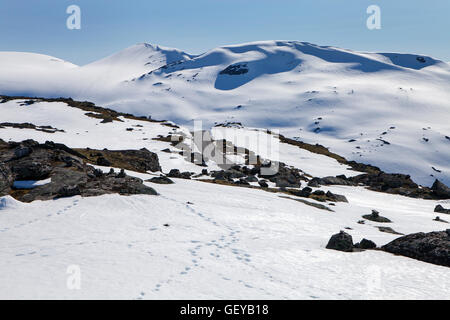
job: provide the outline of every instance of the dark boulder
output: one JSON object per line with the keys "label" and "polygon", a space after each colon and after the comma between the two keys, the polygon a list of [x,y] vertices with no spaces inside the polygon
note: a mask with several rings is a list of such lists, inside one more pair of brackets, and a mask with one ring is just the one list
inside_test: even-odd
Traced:
{"label": "dark boulder", "polygon": [[307,198],[311,195],[312,191],[313,190],[309,187],[306,187],[301,190],[289,190],[290,193],[297,196],[301,197],[305,197]]}
{"label": "dark boulder", "polygon": [[326,247],[328,249],[339,250],[337,251],[352,252],[353,250],[353,243],[352,236],[347,233],[343,231],[340,231],[340,233],[333,235],[330,239]]}
{"label": "dark boulder", "polygon": [[396,231],[390,227],[381,226],[377,226],[378,230],[381,232],[393,234],[398,235],[405,235]]}
{"label": "dark boulder", "polygon": [[240,179],[234,182],[234,183],[238,185],[250,185],[249,182],[248,182],[244,179]]}
{"label": "dark boulder", "polygon": [[343,195],[333,193],[330,191],[329,190],[326,194],[326,196],[329,200],[337,202],[344,202],[348,203],[348,202],[347,198]]}
{"label": "dark boulder", "polygon": [[448,214],[450,214],[450,209],[446,209],[443,207],[441,206],[443,205],[437,205],[434,210],[434,212]]}
{"label": "dark boulder", "polygon": [[96,163],[97,165],[102,166],[111,166],[111,162],[104,157],[102,156],[98,158],[97,157]]}
{"label": "dark boulder", "polygon": [[190,172],[182,172],[181,174],[181,178],[184,179],[191,179],[191,176],[194,174]]}
{"label": "dark boulder", "polygon": [[435,221],[444,223],[448,223],[448,221],[442,219],[438,216],[434,219],[432,220]]}
{"label": "dark boulder", "polygon": [[368,215],[363,215],[362,217],[368,220],[369,220],[381,223],[388,223],[392,222],[391,220],[385,217],[380,216],[378,211],[376,210],[372,210],[372,213]]}
{"label": "dark boulder", "polygon": [[444,266],[450,267],[450,229],[445,230],[447,231],[424,233],[417,233],[404,236],[396,239],[382,247],[382,249],[393,254],[400,255],[426,262]]}
{"label": "dark boulder", "polygon": [[177,178],[181,178],[181,173],[179,169],[171,169],[169,173],[167,175],[168,177]]}
{"label": "dark boulder", "polygon": [[316,191],[312,192],[313,195],[321,197],[325,196],[327,194],[322,190],[314,190]]}
{"label": "dark boulder", "polygon": [[165,176],[161,176],[159,177],[154,177],[148,180],[147,181],[158,184],[173,184],[174,182],[172,180]]}
{"label": "dark boulder", "polygon": [[169,173],[168,172],[167,177],[176,178],[186,179],[190,179],[193,174],[194,173],[188,172],[181,172],[177,169],[171,169]]}
{"label": "dark boulder", "polygon": [[234,167],[225,171],[225,175],[228,179],[232,179],[241,178],[245,177],[245,174],[239,170],[235,167]]}
{"label": "dark boulder", "polygon": [[285,176],[277,177],[275,180],[276,187],[283,188],[298,188],[300,187],[300,183],[294,176],[288,175],[290,176]]}
{"label": "dark boulder", "polygon": [[375,243],[373,241],[363,238],[360,243],[355,244],[355,247],[361,249],[373,249],[377,247]]}
{"label": "dark boulder", "polygon": [[443,199],[450,199],[450,188],[448,187],[443,183],[436,179],[431,188],[432,191],[438,198]]}
{"label": "dark boulder", "polygon": [[269,187],[266,181],[267,180],[259,180],[258,183],[261,187],[266,188],[268,188]]}
{"label": "dark boulder", "polygon": [[40,180],[48,178],[52,170],[52,166],[49,159],[41,158],[24,158],[16,162],[12,163],[11,169],[15,176],[17,180]]}
{"label": "dark boulder", "polygon": [[249,175],[251,176],[248,176],[244,179],[248,182],[258,182],[258,178],[255,177],[255,176]]}
{"label": "dark boulder", "polygon": [[320,183],[320,178],[315,178],[311,179],[308,183],[309,188],[310,187],[317,188],[321,186]]}
{"label": "dark boulder", "polygon": [[14,151],[14,159],[19,159],[29,155],[30,153],[31,155],[32,150],[30,147],[24,146],[18,146]]}

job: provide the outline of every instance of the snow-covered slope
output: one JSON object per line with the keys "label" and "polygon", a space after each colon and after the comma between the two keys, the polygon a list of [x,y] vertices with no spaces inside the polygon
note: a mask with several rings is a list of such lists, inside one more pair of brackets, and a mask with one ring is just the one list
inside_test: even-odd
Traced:
{"label": "snow-covered slope", "polygon": [[46,88],[51,88],[56,96],[58,93],[65,94],[67,91],[67,84],[64,79],[74,70],[78,68],[78,66],[54,57],[40,54],[17,52],[0,52],[0,68],[2,76],[0,76],[0,91],[9,93],[15,95],[30,95],[39,94]]}
{"label": "snow-covered slope", "polygon": [[[345,253],[324,248],[331,235],[342,229],[352,235],[355,243],[366,237],[382,246],[400,235],[382,232],[377,227],[388,226],[400,233],[426,232],[446,229],[447,223],[435,220],[434,207],[439,203],[448,208],[449,200],[424,200],[371,191],[361,186],[329,186],[312,189],[344,195],[349,202],[320,202],[310,198],[306,204],[303,198],[282,192],[211,183],[207,181],[171,178],[176,183],[165,185],[145,181],[146,185],[155,188],[160,195],[143,195],[123,196],[115,194],[84,198],[79,196],[27,203],[21,203],[8,195],[0,198],[0,299],[448,299],[450,276],[447,268],[375,250]],[[1,123],[30,123],[38,127],[49,126],[55,129],[43,131],[30,128],[17,128],[6,125],[0,126],[0,139],[11,141],[30,139],[63,143],[72,148],[147,149],[157,154],[164,174],[172,169],[187,170],[198,173],[202,170],[220,170],[218,164],[210,161],[203,167],[187,162],[169,141],[154,138],[179,134],[184,136],[186,143],[194,138],[188,128],[175,126],[171,123],[121,116],[116,120],[106,123],[92,114],[63,102],[34,101],[14,99],[0,104]],[[314,176],[341,175],[351,176],[359,173],[331,158],[281,142],[276,159]],[[257,128],[215,127],[211,133],[212,139],[220,140],[225,136],[237,147],[246,147],[266,159],[273,159],[271,153],[256,141]],[[377,223],[361,217],[375,209],[393,221],[387,224]],[[126,174],[146,180],[160,173],[139,173],[127,170]],[[73,277],[79,275],[79,289],[74,288]],[[266,132],[267,139],[275,139],[274,134]],[[107,173],[110,167],[95,166]],[[317,208],[311,205],[322,205],[330,210]]]}
{"label": "snow-covered slope", "polygon": [[[403,232],[427,231],[442,228],[439,222],[433,222],[428,213],[434,203],[366,191],[362,189],[350,190],[338,189],[349,196],[350,204],[339,204],[333,212],[316,209],[268,192],[177,179],[174,185],[153,185],[162,195],[124,197],[113,195],[90,198],[76,197],[43,202],[38,201],[16,208],[0,209],[0,299],[17,299],[448,299],[450,278],[449,269],[378,251],[347,253],[324,249],[330,235],[348,226],[356,242],[366,237],[380,243],[388,242],[397,236],[379,232],[372,223],[362,225],[357,223],[361,214],[375,207],[386,213],[395,222],[393,228]],[[80,290],[71,290],[68,285],[75,269],[80,271]]]}
{"label": "snow-covered slope", "polygon": [[[365,53],[292,41],[264,41],[217,48],[198,56],[191,56],[175,49],[167,49],[143,44],[132,47],[110,57],[86,66],[69,70],[56,81],[53,74],[44,74],[44,79],[53,79],[43,85],[41,81],[31,81],[28,77],[14,75],[14,68],[10,73],[0,72],[0,92],[7,94],[26,93],[43,96],[70,96],[79,100],[87,99],[121,111],[142,115],[151,115],[155,118],[172,120],[189,126],[192,119],[201,119],[207,127],[217,122],[230,121],[242,122],[243,126],[280,129],[282,134],[312,143],[320,143],[347,158],[379,166],[386,171],[410,174],[418,184],[430,185],[436,177],[450,185],[450,148],[449,103],[450,65],[430,57],[411,54],[383,53]],[[22,78],[22,83],[8,80]]]}

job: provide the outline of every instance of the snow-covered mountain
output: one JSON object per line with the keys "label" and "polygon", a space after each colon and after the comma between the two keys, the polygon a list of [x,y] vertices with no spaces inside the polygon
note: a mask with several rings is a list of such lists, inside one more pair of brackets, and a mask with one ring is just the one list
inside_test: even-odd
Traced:
{"label": "snow-covered mountain", "polygon": [[32,62],[43,67],[29,69],[28,74],[23,72],[21,59],[5,61],[2,57],[12,53],[0,53],[0,70],[9,70],[0,74],[0,92],[4,94],[21,94],[51,97],[68,96],[80,100],[86,99],[114,109],[139,115],[151,115],[155,118],[171,120],[189,126],[192,119],[201,119],[208,128],[216,122],[233,121],[251,127],[279,129],[284,135],[312,143],[319,143],[348,158],[379,166],[386,171],[411,174],[416,182],[430,186],[436,177],[450,185],[450,128],[448,124],[450,67],[447,63],[427,56],[392,53],[366,53],[293,41],[265,41],[217,48],[196,57],[180,51],[146,44],[137,45],[104,59],[82,67],[59,68],[55,70],[50,62],[53,58],[47,57],[48,63]]}

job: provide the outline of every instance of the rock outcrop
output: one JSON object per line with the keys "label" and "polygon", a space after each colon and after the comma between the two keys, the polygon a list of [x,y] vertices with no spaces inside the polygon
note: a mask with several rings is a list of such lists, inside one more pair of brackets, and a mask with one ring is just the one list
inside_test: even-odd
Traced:
{"label": "rock outcrop", "polygon": [[[156,195],[157,193],[154,189],[144,185],[142,180],[134,177],[127,176],[123,168],[118,174],[112,170],[107,174],[87,164],[85,156],[77,151],[69,148],[65,145],[48,142],[40,144],[32,140],[28,140],[18,143],[12,142],[8,143],[0,142],[0,191],[4,194],[10,193],[14,197],[20,201],[29,202],[36,200],[46,200],[77,195],[86,196],[95,196],[106,194],[117,193],[123,195],[141,194]],[[18,189],[13,186],[14,181],[28,180],[37,181],[49,178],[49,182],[30,189]]]}

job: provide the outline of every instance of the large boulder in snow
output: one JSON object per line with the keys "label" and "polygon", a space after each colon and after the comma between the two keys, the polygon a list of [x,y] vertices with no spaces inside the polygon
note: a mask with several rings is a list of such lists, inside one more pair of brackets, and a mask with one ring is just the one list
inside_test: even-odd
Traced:
{"label": "large boulder in snow", "polygon": [[441,205],[437,205],[434,210],[434,212],[448,214],[450,214],[450,209],[446,209]]}
{"label": "large boulder in snow", "polygon": [[443,199],[450,199],[450,188],[448,187],[443,183],[437,179],[436,179],[431,188],[433,192],[438,198]]}
{"label": "large boulder in snow", "polygon": [[355,248],[364,249],[375,249],[377,247],[375,243],[371,240],[365,239],[366,238],[362,239],[360,243],[355,244]]}
{"label": "large boulder in snow", "polygon": [[341,251],[348,252],[352,252],[354,247],[353,243],[352,236],[347,233],[343,231],[340,231],[340,233],[333,235],[330,239],[326,247],[327,249],[331,249]]}
{"label": "large boulder in snow", "polygon": [[404,256],[422,261],[444,266],[450,267],[450,229],[445,230],[447,231],[424,233],[417,233],[404,236],[394,240],[386,245],[382,246],[382,249],[391,253]]}

